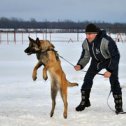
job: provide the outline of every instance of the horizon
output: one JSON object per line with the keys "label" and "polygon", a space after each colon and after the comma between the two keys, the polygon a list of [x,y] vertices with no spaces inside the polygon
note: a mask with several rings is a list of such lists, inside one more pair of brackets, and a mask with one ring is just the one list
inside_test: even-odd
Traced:
{"label": "horizon", "polygon": [[13,21],[14,20],[26,22],[29,21],[42,22],[68,22],[81,23],[85,22],[94,23],[103,23],[116,24],[117,23],[122,24],[126,24],[126,22],[113,22],[101,21],[97,21],[93,20],[95,21],[86,20],[80,21],[81,20],[75,21],[71,19],[64,19],[50,20],[45,19],[41,20],[37,20],[36,18],[22,19],[24,18],[14,17],[0,17],[1,20],[2,18],[5,19],[12,20]]}

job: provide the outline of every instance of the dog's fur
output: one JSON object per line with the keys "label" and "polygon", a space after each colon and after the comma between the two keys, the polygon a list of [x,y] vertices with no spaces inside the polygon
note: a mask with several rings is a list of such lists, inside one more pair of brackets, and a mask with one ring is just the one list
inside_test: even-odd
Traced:
{"label": "dog's fur", "polygon": [[56,103],[56,96],[59,89],[60,91],[60,93],[64,103],[64,114],[63,112],[64,118],[67,118],[67,110],[68,106],[67,99],[67,88],[68,86],[73,87],[71,86],[76,86],[79,84],[75,83],[70,83],[66,78],[66,76],[62,69],[61,64],[59,57],[57,53],[54,49],[55,48],[53,44],[47,40],[39,40],[37,37],[36,41],[29,37],[29,44],[28,48],[25,49],[25,53],[29,54],[28,55],[32,54],[36,54],[38,61],[38,62],[35,67],[34,67],[32,76],[33,80],[36,80],[37,78],[37,69],[42,65],[44,65],[43,72],[43,79],[46,80],[48,79],[47,73],[47,69],[50,74],[51,78],[51,91],[52,105],[52,109],[50,113],[50,117],[52,117],[53,116]]}

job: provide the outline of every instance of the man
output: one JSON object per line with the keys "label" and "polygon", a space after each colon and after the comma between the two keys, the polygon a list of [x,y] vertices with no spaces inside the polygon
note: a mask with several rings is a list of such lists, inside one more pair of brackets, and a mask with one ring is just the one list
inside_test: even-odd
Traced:
{"label": "man", "polygon": [[117,46],[115,42],[112,38],[108,36],[104,30],[100,30],[95,24],[88,24],[85,31],[86,35],[86,38],[83,43],[82,46],[82,53],[80,58],[76,66],[74,66],[75,70],[78,71],[82,69],[86,66],[90,59],[91,56],[91,63],[85,76],[83,86],[82,84],[81,92],[81,96],[82,96],[80,104],[76,107],[76,111],[81,111],[85,109],[85,107],[89,107],[91,105],[90,102],[89,98],[90,96],[90,92],[93,84],[93,80],[96,74],[101,70],[105,68],[106,70],[105,74],[104,72],[104,77],[107,78],[109,78],[111,86],[111,90],[114,98],[115,106],[115,113],[118,114],[121,112],[123,112],[122,105],[122,94],[120,84],[118,78],[118,68],[120,56]]}

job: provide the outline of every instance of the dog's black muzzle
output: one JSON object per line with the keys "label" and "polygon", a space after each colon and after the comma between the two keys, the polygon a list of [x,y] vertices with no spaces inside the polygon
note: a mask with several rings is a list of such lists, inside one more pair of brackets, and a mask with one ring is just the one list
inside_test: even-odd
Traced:
{"label": "dog's black muzzle", "polygon": [[24,52],[28,54],[26,55],[30,55],[33,54],[33,49],[32,51],[29,47],[25,49]]}
{"label": "dog's black muzzle", "polygon": [[39,50],[35,50],[34,48],[27,47],[29,48],[27,48],[23,51],[29,55],[34,54],[40,52]]}

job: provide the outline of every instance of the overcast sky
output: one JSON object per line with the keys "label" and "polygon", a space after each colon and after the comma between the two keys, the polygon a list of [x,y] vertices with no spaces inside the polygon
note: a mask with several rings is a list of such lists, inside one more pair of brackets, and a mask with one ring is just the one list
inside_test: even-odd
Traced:
{"label": "overcast sky", "polygon": [[114,23],[117,22],[121,22],[126,23],[126,0],[0,0],[0,17],[5,17],[10,18],[14,17],[19,18],[25,20],[30,20],[33,18],[37,20],[38,21],[46,21],[44,20],[53,21],[64,20],[81,21],[102,21]]}

